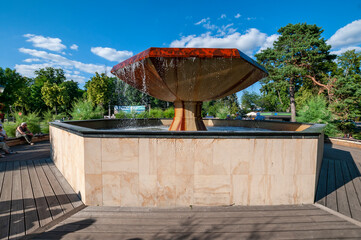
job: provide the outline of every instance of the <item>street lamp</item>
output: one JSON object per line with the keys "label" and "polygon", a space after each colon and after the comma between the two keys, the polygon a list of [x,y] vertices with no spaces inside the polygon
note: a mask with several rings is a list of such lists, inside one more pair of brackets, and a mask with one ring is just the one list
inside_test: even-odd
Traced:
{"label": "street lamp", "polygon": [[[0,118],[1,122],[4,122],[4,118],[5,114],[1,112],[0,113]],[[4,92],[5,86],[1,85],[0,86],[0,93],[2,94]],[[4,107],[4,104],[0,103],[0,109],[1,111]]]}

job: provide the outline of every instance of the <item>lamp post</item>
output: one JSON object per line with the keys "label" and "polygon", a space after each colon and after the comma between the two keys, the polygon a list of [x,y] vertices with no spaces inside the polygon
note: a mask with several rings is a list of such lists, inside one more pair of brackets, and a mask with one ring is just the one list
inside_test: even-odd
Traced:
{"label": "lamp post", "polygon": [[[1,85],[0,86],[0,93],[2,94],[4,92],[5,88],[5,86]],[[1,112],[0,115],[1,122],[4,122],[4,113]],[[0,103],[0,110],[2,110],[4,106],[4,104]]]}

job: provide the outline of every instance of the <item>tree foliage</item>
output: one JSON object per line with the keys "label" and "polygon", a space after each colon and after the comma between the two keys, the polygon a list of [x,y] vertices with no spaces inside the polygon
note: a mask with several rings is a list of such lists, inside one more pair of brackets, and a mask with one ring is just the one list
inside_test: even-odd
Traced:
{"label": "tree foliage", "polygon": [[42,98],[47,106],[48,106],[55,109],[55,114],[57,114],[57,106],[64,105],[68,102],[69,97],[64,86],[60,86],[55,83],[45,82],[42,88],[41,89]]}
{"label": "tree foliage", "polygon": [[331,90],[332,101],[330,107],[339,120],[350,120],[361,116],[361,71],[360,67],[361,63],[361,53],[356,53],[354,49],[353,51],[347,51],[339,56],[337,60],[338,67],[336,71],[335,76],[336,81],[333,83],[333,87]]}
{"label": "tree foliage", "polygon": [[325,134],[331,136],[335,135],[337,132],[336,126],[331,122],[333,122],[333,118],[332,113],[328,108],[326,99],[322,96],[311,96],[303,107],[299,112],[299,116],[297,118],[297,122],[313,123],[326,124]]}
{"label": "tree foliage", "polygon": [[18,105],[28,102],[28,96],[29,92],[28,91],[30,83],[29,79],[22,76],[14,70],[7,68],[6,69],[0,68],[0,84],[5,87],[4,92],[0,96],[0,102],[5,105],[5,111],[7,111],[10,106]]}
{"label": "tree foliage", "polygon": [[98,105],[102,106],[110,104],[112,92],[114,89],[114,78],[112,78],[108,77],[105,73],[98,74],[96,71],[95,75],[91,79],[91,80],[86,83],[87,93],[88,100],[94,104],[94,105]]}
{"label": "tree foliage", "polygon": [[290,24],[277,30],[280,36],[273,44],[273,48],[268,48],[257,54],[256,55],[257,60],[263,64],[269,72],[269,76],[265,83],[271,85],[262,89],[262,91],[266,91],[265,88],[268,88],[268,93],[272,87],[271,91],[275,98],[278,94],[279,102],[283,103],[282,99],[281,90],[284,94],[286,88],[288,90],[289,100],[292,117],[292,121],[296,121],[296,109],[295,94],[301,87],[307,85],[311,87],[318,86],[322,91],[327,89],[324,73],[332,66],[332,60],[336,57],[329,53],[331,46],[327,45],[326,40],[320,36],[323,30],[315,25],[309,25],[305,23],[300,24]]}

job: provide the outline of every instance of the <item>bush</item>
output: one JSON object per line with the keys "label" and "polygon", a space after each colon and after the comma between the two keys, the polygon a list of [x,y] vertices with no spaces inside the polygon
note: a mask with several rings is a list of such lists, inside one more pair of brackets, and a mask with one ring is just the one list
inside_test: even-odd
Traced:
{"label": "bush", "polygon": [[219,108],[218,108],[216,113],[216,117],[220,119],[226,119],[228,114],[229,115],[230,115],[230,111],[228,107],[224,106]]}
{"label": "bush", "polygon": [[164,117],[167,118],[174,118],[175,111],[173,107],[171,107],[167,109],[164,111]]}
{"label": "bush", "polygon": [[138,114],[135,115],[135,118],[142,119],[150,118],[149,117],[149,115],[147,111],[143,111],[145,112],[142,112]]}
{"label": "bush", "polygon": [[15,137],[16,128],[21,124],[18,125],[16,122],[5,122],[3,125],[4,129],[9,137]]}
{"label": "bush", "polygon": [[40,126],[42,134],[43,133],[49,133],[49,122],[52,122],[56,120],[61,120],[65,118],[66,116],[66,114],[65,113],[55,114],[50,110],[49,110],[45,112],[44,111],[43,118],[43,122],[41,122]]}
{"label": "bush", "polygon": [[22,122],[26,122],[30,131],[35,134],[37,133],[41,133],[42,131],[40,124],[41,124],[41,118],[39,117],[37,112],[33,112],[35,113],[29,113],[28,115],[24,115],[18,116],[20,115],[15,115],[15,122],[7,122],[3,124],[3,126],[6,132],[9,137],[15,137],[16,128],[21,125]]}
{"label": "bush", "polygon": [[103,118],[103,113],[104,111],[102,107],[98,106],[95,108],[93,107],[91,102],[89,101],[85,101],[81,99],[79,100],[73,104],[73,108],[70,114],[72,116],[73,120],[84,120],[95,119],[99,119]]}
{"label": "bush", "polygon": [[327,103],[324,97],[318,96],[314,96],[309,99],[303,107],[298,114],[297,121],[299,122],[312,123],[327,124],[325,128],[325,134],[329,136],[336,136],[339,132],[336,126],[333,122],[333,117],[331,112],[327,107]]}
{"label": "bush", "polygon": [[151,109],[149,113],[149,118],[164,118],[164,112],[159,108],[153,108],[155,109]]}
{"label": "bush", "polygon": [[24,116],[24,119],[28,126],[28,128],[31,132],[35,134],[36,133],[41,133],[41,128],[40,126],[41,118],[39,117],[37,112],[33,112],[35,113],[29,113],[28,115]]}

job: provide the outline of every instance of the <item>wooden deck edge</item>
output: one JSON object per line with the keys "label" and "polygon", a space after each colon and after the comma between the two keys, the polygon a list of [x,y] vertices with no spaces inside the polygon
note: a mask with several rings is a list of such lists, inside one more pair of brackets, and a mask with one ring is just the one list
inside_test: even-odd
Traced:
{"label": "wooden deck edge", "polygon": [[347,147],[360,148],[361,150],[361,141],[344,139],[334,138],[329,138],[324,141],[330,143],[337,145],[339,145]]}
{"label": "wooden deck edge", "polygon": [[329,213],[345,220],[353,224],[359,226],[357,227],[361,227],[361,222],[358,221],[350,217],[344,215],[325,206],[318,203],[316,203],[312,204],[320,209],[325,211]]}
{"label": "wooden deck edge", "polygon": [[72,216],[82,210],[87,207],[87,206],[83,204],[83,205],[77,207],[68,212],[61,216],[55,219],[49,223],[41,227],[40,227],[22,238],[20,238],[24,240],[31,239],[48,230],[56,225],[61,222]]}

